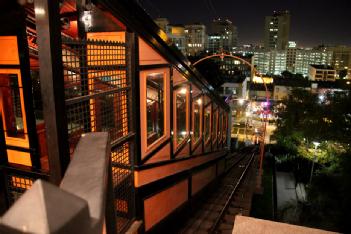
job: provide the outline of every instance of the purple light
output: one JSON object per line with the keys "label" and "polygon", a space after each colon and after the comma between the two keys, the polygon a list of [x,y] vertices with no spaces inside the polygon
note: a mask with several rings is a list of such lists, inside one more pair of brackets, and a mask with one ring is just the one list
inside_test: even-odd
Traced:
{"label": "purple light", "polygon": [[266,102],[261,103],[261,105],[266,107],[270,105],[270,103],[266,101]]}

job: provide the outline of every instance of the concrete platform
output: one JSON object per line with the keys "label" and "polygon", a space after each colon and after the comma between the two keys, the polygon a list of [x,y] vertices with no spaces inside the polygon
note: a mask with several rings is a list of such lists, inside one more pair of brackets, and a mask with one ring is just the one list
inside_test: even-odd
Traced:
{"label": "concrete platform", "polygon": [[335,232],[331,232],[318,229],[316,229],[300,226],[283,223],[276,222],[248,217],[238,215],[235,217],[234,228],[232,233],[239,234],[253,234],[251,233],[260,234],[335,234]]}

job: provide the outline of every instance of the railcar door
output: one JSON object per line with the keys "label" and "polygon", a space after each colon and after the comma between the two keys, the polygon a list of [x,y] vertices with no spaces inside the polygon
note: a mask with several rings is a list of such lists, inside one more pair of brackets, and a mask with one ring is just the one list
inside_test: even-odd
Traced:
{"label": "railcar door", "polygon": [[[24,81],[24,79],[32,79],[29,77],[23,77],[22,75],[20,58],[16,36],[0,36],[0,51],[2,51],[0,58],[0,113],[2,121],[2,133],[5,144],[5,150],[1,150],[7,154],[0,157],[6,157],[6,160],[1,160],[13,164],[18,164],[31,167],[33,162],[31,153],[35,151],[33,146],[30,143],[34,141],[29,139],[34,134],[29,134],[29,122],[27,116],[31,116],[32,112],[28,115],[27,111],[32,111],[29,104],[33,100],[26,100],[25,93],[31,93],[31,88],[30,83]],[[35,130],[35,125],[31,127]]]}
{"label": "railcar door", "polygon": [[22,79],[19,69],[0,69],[0,109],[3,121],[3,129],[5,138],[7,157],[8,163],[14,163],[28,166],[32,166],[30,156],[30,150],[26,120],[25,116],[23,92]]}

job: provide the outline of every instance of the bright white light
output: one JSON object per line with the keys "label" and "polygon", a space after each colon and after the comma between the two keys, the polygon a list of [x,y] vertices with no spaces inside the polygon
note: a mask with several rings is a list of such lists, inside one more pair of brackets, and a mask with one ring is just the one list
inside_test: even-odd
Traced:
{"label": "bright white light", "polygon": [[316,149],[320,144],[320,143],[315,141],[313,143]]}
{"label": "bright white light", "polygon": [[36,15],[44,15],[45,14],[45,10],[43,8],[35,7],[35,9],[34,10]]}
{"label": "bright white light", "polygon": [[318,97],[321,103],[322,102],[323,102],[325,98],[326,97],[322,94],[318,96]]}
{"label": "bright white light", "polygon": [[198,105],[201,105],[202,103],[202,99],[198,99],[197,101]]}
{"label": "bright white light", "polygon": [[89,11],[84,11],[83,15],[81,19],[85,26],[86,30],[90,28],[92,25],[92,19],[91,12]]}
{"label": "bright white light", "polygon": [[186,88],[182,88],[179,92],[181,94],[186,94],[187,93],[187,89]]}
{"label": "bright white light", "polygon": [[240,105],[243,105],[245,101],[244,99],[239,99],[238,101]]}
{"label": "bright white light", "polygon": [[181,134],[182,136],[186,136],[187,132],[186,131],[182,131]]}

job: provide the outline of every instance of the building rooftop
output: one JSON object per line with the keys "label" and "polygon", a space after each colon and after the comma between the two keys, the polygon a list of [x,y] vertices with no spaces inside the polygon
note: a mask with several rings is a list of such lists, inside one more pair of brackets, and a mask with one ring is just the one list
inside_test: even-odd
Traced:
{"label": "building rooftop", "polygon": [[293,87],[309,87],[311,86],[311,82],[310,81],[306,79],[302,79],[286,78],[280,78],[276,77],[275,79],[274,77],[274,85],[286,86]]}
{"label": "building rooftop", "polygon": [[333,70],[335,69],[333,67],[328,65],[324,65],[310,64],[310,66],[315,68],[318,69]]}
{"label": "building rooftop", "polygon": [[314,81],[310,83],[317,83],[319,89],[336,89],[345,90],[349,90],[351,89],[351,85],[350,80],[342,80],[338,79],[334,81]]}

